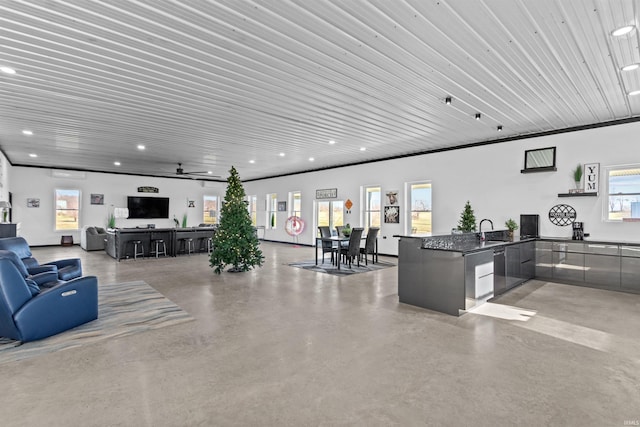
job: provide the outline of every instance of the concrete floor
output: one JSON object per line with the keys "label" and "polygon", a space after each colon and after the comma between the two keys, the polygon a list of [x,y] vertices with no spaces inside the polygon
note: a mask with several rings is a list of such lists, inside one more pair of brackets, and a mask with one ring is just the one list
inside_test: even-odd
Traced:
{"label": "concrete floor", "polygon": [[343,278],[287,267],[286,263],[314,258],[314,248],[263,242],[264,266],[252,272],[214,275],[205,255],[117,262],[100,252],[85,253],[78,247],[34,248],[33,253],[40,261],[81,256],[85,273],[98,275],[100,285],[142,279],[191,314],[196,321],[0,366],[0,426],[277,426],[338,425],[387,426],[393,425],[476,426],[611,426],[638,425],[640,409],[640,296],[594,289],[532,281],[503,295],[485,314],[468,313],[457,318],[397,303],[397,267]]}

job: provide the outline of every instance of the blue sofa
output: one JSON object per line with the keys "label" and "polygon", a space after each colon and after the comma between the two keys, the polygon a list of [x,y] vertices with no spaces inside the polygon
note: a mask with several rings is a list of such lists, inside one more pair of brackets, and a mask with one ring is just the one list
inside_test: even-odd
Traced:
{"label": "blue sofa", "polygon": [[27,342],[48,337],[96,319],[98,315],[98,301],[97,278],[93,276],[80,277],[36,292],[29,288],[26,280],[11,259],[0,259],[0,336]]}
{"label": "blue sofa", "polygon": [[41,287],[49,288],[64,282],[58,279],[58,272],[53,270],[40,272],[35,274],[30,274],[23,262],[15,252],[4,250],[0,250],[0,259],[8,259],[14,264],[27,283],[32,292],[39,293]]}
{"label": "blue sofa", "polygon": [[28,244],[24,238],[20,237],[10,237],[8,238],[0,238],[0,250],[7,250],[16,253],[22,261],[30,274],[36,274],[48,271],[56,271],[60,280],[67,281],[82,276],[81,260],[78,258],[73,258],[55,261],[50,262],[42,265],[33,257]]}

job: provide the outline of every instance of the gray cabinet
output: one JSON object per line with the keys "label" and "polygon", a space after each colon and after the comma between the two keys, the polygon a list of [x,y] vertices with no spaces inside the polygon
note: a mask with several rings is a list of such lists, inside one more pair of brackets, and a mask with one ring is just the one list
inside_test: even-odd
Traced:
{"label": "gray cabinet", "polygon": [[585,258],[584,249],[584,244],[580,243],[573,243],[553,242],[552,262],[553,262],[553,280],[570,282],[576,284],[583,284],[585,279],[584,272],[584,262]]}
{"label": "gray cabinet", "polygon": [[535,276],[540,279],[553,279],[553,264],[552,249],[553,243],[548,241],[535,241]]}
{"label": "gray cabinet", "polygon": [[505,248],[506,262],[506,288],[509,289],[521,283],[520,255],[519,245],[510,245]]}
{"label": "gray cabinet", "polygon": [[529,280],[535,278],[536,260],[536,253],[535,242],[531,241],[532,242],[524,242],[519,244],[520,252],[520,276],[523,281]]}
{"label": "gray cabinet", "polygon": [[640,247],[628,246],[620,246],[621,255],[620,282],[622,290],[627,290],[640,291]]}
{"label": "gray cabinet", "polygon": [[619,254],[619,245],[595,244],[584,244],[585,258],[584,281],[589,284],[600,287],[615,289],[620,289],[620,278],[621,260]]}

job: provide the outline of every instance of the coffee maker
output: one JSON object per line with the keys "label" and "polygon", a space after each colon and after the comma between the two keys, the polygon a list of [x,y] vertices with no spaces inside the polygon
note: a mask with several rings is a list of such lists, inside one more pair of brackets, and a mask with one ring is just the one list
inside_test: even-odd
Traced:
{"label": "coffee maker", "polygon": [[582,222],[573,222],[572,225],[573,231],[572,240],[584,240],[585,235],[584,230],[584,223]]}

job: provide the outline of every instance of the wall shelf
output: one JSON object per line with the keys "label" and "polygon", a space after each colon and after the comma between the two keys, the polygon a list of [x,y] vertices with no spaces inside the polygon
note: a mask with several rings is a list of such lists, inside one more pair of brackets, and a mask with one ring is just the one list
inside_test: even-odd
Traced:
{"label": "wall shelf", "polygon": [[560,193],[559,192],[558,197],[597,197],[599,193],[595,192],[583,192],[581,193]]}

